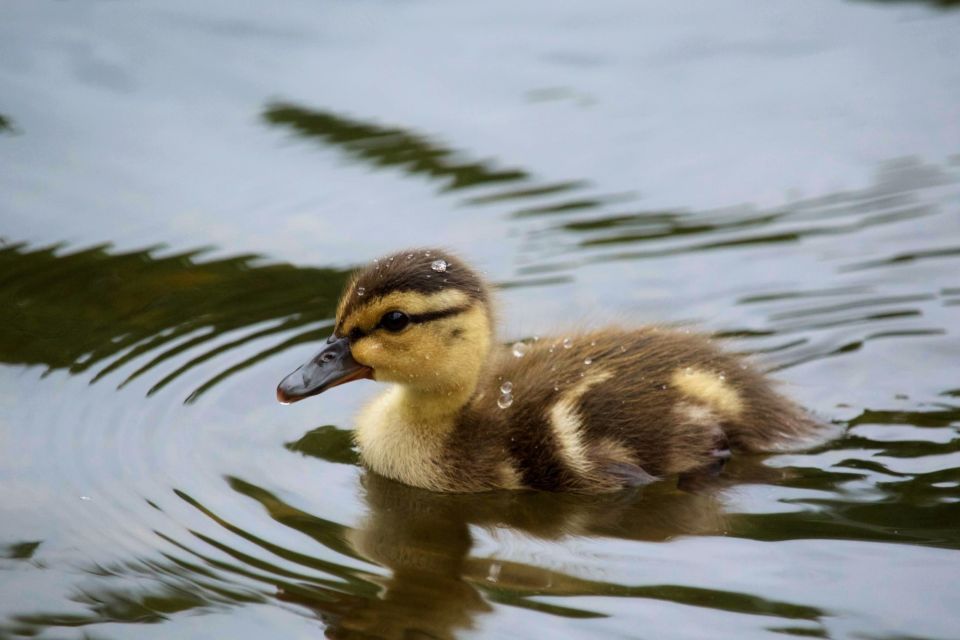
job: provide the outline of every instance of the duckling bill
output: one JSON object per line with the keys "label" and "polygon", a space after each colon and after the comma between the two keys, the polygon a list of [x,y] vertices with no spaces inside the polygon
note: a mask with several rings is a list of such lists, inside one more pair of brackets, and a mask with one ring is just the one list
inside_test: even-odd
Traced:
{"label": "duckling bill", "polygon": [[358,272],[348,284],[338,306],[334,330],[322,351],[279,383],[276,397],[288,404],[350,381],[369,378],[391,386],[366,406],[357,418],[355,436],[364,463],[377,473],[414,486],[450,493],[501,489],[531,489],[596,493],[644,484],[666,476],[716,469],[734,451],[756,452],[780,449],[816,434],[820,427],[805,411],[773,390],[771,383],[738,356],[723,351],[703,336],[653,327],[629,329],[610,328],[507,347],[497,343],[489,286],[459,258],[443,251],[418,249],[387,256]]}

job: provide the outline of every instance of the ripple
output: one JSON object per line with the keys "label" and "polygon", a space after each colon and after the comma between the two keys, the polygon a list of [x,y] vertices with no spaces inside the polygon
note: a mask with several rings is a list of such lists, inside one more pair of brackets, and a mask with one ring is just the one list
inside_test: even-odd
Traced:
{"label": "ripple", "polygon": [[[0,361],[15,364],[45,364],[49,371],[65,368],[77,375],[101,365],[93,377],[94,383],[126,367],[136,366],[119,384],[120,388],[178,357],[190,357],[149,387],[154,393],[178,377],[217,356],[274,335],[288,334],[281,342],[230,366],[192,391],[195,398],[225,378],[287,348],[318,338],[328,324],[347,272],[264,263],[257,257],[243,256],[201,262],[202,250],[157,257],[156,249],[117,254],[102,246],[70,252],[60,247],[32,249],[21,243],[0,249],[0,262],[5,276],[0,279],[0,318],[9,329],[8,338],[0,343]],[[312,325],[307,331],[289,334]]]}

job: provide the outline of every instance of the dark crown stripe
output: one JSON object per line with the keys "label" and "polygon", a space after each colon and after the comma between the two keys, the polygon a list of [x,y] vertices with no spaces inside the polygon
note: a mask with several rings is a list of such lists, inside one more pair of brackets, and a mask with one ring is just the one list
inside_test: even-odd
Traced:
{"label": "dark crown stripe", "polygon": [[[468,297],[470,304],[477,302],[486,305],[488,301],[487,289],[480,277],[456,256],[437,249],[413,249],[384,257],[357,273],[338,312],[340,321],[347,318],[359,308],[378,298],[382,298],[396,292],[412,292],[427,296],[446,291],[460,291]],[[356,292],[363,290],[362,296]]]}

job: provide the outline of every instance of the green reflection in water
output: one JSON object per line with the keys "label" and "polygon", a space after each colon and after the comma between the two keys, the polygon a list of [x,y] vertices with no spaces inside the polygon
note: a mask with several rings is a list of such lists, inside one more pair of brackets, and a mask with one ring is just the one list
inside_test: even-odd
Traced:
{"label": "green reflection in water", "polygon": [[[928,164],[916,158],[908,157],[883,163],[876,172],[872,186],[858,190],[842,191],[814,198],[796,200],[784,206],[763,211],[747,206],[704,211],[662,210],[576,215],[567,216],[540,234],[537,240],[554,239],[556,245],[565,247],[565,258],[553,263],[536,263],[520,270],[525,274],[556,273],[592,263],[657,258],[725,249],[734,249],[798,243],[811,238],[855,234],[869,228],[918,220],[940,213],[940,208],[923,197],[924,190],[956,184],[960,178],[951,167]],[[840,267],[840,271],[857,270],[928,259],[956,257],[959,250],[952,245],[927,251],[898,254],[891,258]],[[523,210],[517,215],[575,213],[578,206],[560,205]],[[610,200],[601,198],[595,202],[598,207]]]}
{"label": "green reflection in water", "polygon": [[933,249],[911,252],[899,253],[891,257],[878,260],[865,262],[847,266],[842,269],[845,271],[851,271],[869,269],[938,258],[950,258],[960,256],[960,247],[947,247],[943,248]]}
{"label": "green reflection in water", "polygon": [[9,117],[0,114],[0,133],[15,133],[17,130],[12,121]]}
{"label": "green reflection in water", "polygon": [[532,198],[559,193],[570,190],[579,189],[589,186],[589,183],[585,181],[568,181],[547,185],[524,188],[496,193],[489,195],[477,196],[466,200],[467,204],[478,205],[489,204],[509,200]]}
{"label": "green reflection in water", "polygon": [[351,431],[339,429],[332,425],[325,425],[312,430],[294,442],[286,443],[285,447],[289,450],[335,463],[356,465],[360,463],[359,454],[355,449]]}
{"label": "green reflection in water", "polygon": [[[36,249],[18,244],[0,248],[0,348],[0,362],[24,365],[44,365],[50,370],[65,369],[75,374],[94,370],[95,381],[127,365],[140,364],[120,382],[121,386],[175,357],[198,349],[200,353],[163,376],[150,389],[151,394],[184,373],[218,355],[253,341],[284,333],[284,339],[217,374],[194,391],[193,398],[231,374],[294,345],[322,338],[348,273],[342,270],[298,267],[287,264],[266,264],[254,255],[203,261],[201,250],[161,256],[156,248],[117,254],[106,245],[70,252],[56,246]],[[208,343],[227,334],[257,327],[213,348]]]}
{"label": "green reflection in water", "polygon": [[[882,437],[883,429],[865,430],[856,427],[909,425],[923,429],[950,430],[960,424],[960,407],[945,404],[936,409],[912,411],[866,410],[849,422],[850,433],[832,442],[823,450],[847,452],[847,456],[826,469],[815,467],[798,469],[782,482],[783,486],[817,490],[819,496],[790,501],[799,507],[795,512],[776,514],[743,514],[730,517],[731,532],[737,535],[765,541],[816,538],[919,544],[960,550],[960,531],[952,524],[960,521],[960,503],[956,499],[956,487],[960,486],[960,467],[934,466],[929,471],[907,473],[896,470],[899,460],[945,459],[960,450],[960,439],[954,438],[938,442],[935,438],[925,439],[920,432],[915,439],[888,440]],[[852,495],[845,488],[850,483],[870,483],[870,490],[859,498]]]}
{"label": "green reflection in water", "polygon": [[218,608],[265,602],[263,595],[244,589],[226,585],[215,578],[215,574],[205,567],[164,554],[164,560],[134,560],[115,566],[91,566],[87,570],[88,577],[98,577],[104,580],[93,585],[88,579],[82,588],[76,589],[70,598],[72,602],[87,609],[87,613],[40,612],[13,616],[9,625],[0,628],[0,638],[5,631],[20,636],[34,636],[46,629],[55,628],[79,628],[108,623],[141,624],[166,622],[177,614],[210,612]]}
{"label": "green reflection in water", "polygon": [[27,560],[32,558],[43,541],[22,541],[16,543],[0,546],[0,558],[4,559],[19,560]]}
{"label": "green reflection in water", "polygon": [[[398,168],[411,175],[423,176],[444,182],[443,192],[487,186],[490,191],[464,200],[468,205],[484,205],[516,200],[520,201],[582,190],[591,185],[585,179],[546,183],[539,182],[530,171],[523,169],[501,169],[490,162],[471,159],[464,153],[434,141],[431,137],[402,127],[390,127],[316,108],[310,108],[290,103],[273,103],[264,108],[262,118],[267,124],[285,128],[306,139],[342,150],[354,160],[375,168]],[[634,198],[635,194],[606,195],[585,197],[579,194],[575,197],[516,211],[516,218],[596,209],[609,203]]]}
{"label": "green reflection in water", "polygon": [[375,166],[398,167],[411,174],[420,174],[447,181],[446,188],[454,190],[490,183],[514,182],[529,179],[528,172],[517,169],[496,169],[488,163],[466,160],[453,150],[434,143],[425,136],[400,128],[382,126],[321,110],[309,109],[289,103],[276,103],[268,106],[263,113],[263,118],[268,124],[290,128],[298,134],[342,149],[355,158]]}

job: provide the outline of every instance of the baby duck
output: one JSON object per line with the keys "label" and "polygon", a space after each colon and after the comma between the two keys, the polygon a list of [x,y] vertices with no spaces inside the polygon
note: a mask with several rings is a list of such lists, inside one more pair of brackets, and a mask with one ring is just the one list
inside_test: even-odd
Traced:
{"label": "baby duck", "polygon": [[814,434],[820,425],[796,405],[772,390],[771,383],[738,356],[720,350],[704,336],[660,328],[608,329],[505,346],[496,341],[489,286],[468,266],[451,253],[433,249],[403,251],[376,261],[351,278],[337,308],[334,330],[322,351],[280,382],[276,397],[288,404],[349,381],[366,378],[393,384],[364,408],[356,421],[355,438],[364,462],[372,471],[407,484],[441,492],[471,492],[496,489],[528,489],[598,493],[645,484],[666,476],[717,469],[734,449],[751,452],[776,449]]}

